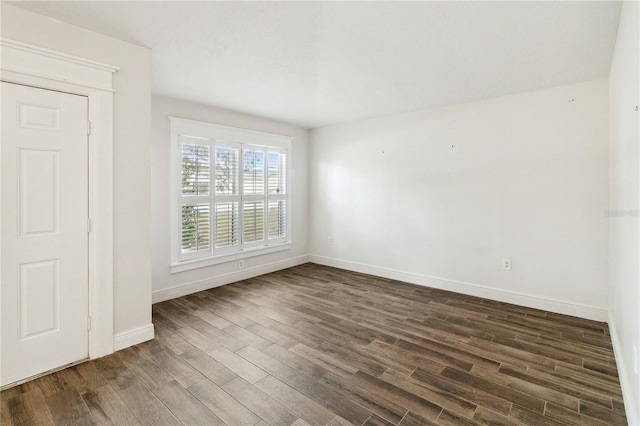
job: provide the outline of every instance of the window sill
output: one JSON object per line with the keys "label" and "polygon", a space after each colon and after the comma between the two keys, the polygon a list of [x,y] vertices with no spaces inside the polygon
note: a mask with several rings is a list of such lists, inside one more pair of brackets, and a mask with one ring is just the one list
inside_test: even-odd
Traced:
{"label": "window sill", "polygon": [[247,249],[240,252],[236,252],[224,254],[203,258],[188,260],[172,264],[170,267],[170,273],[172,274],[186,271],[220,264],[248,258],[287,250],[291,249],[292,243],[290,242],[286,242],[277,245]]}

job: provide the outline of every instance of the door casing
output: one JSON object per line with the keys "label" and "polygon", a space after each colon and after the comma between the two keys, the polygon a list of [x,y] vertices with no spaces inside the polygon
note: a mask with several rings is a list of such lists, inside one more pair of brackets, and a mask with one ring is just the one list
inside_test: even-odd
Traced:
{"label": "door casing", "polygon": [[114,352],[113,282],[113,73],[119,71],[117,67],[12,40],[0,38],[1,65],[0,80],[12,83],[84,96],[88,97],[90,126],[89,145],[89,216],[91,220],[91,231],[89,235],[89,312],[91,319],[89,334],[89,357],[94,359]]}

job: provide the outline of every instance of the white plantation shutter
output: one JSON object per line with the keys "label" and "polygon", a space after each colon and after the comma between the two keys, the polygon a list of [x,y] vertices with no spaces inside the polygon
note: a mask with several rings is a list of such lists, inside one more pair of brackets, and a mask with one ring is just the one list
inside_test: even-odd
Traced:
{"label": "white plantation shutter", "polygon": [[268,214],[268,238],[271,240],[278,238],[282,238],[286,237],[286,200],[277,200],[275,201],[269,201]]}
{"label": "white plantation shutter", "polygon": [[288,197],[286,181],[287,183],[287,157],[286,150],[281,149],[269,148],[267,152],[268,188],[268,211],[267,215],[268,231],[268,240],[272,242],[287,240],[287,203]]}
{"label": "white plantation shutter", "polygon": [[197,204],[184,204],[181,209],[182,215],[182,253],[187,253],[208,252],[210,247],[210,212],[208,203],[201,203]]}
{"label": "white plantation shutter", "polygon": [[244,195],[261,195],[265,193],[265,184],[264,180],[265,170],[265,151],[258,148],[251,148],[249,147],[243,150],[243,191]]}
{"label": "white plantation shutter", "polygon": [[243,237],[246,244],[264,241],[264,235],[265,231],[264,224],[264,201],[252,201],[243,203],[243,214],[244,226]]}
{"label": "white plantation shutter", "polygon": [[286,153],[269,150],[268,155],[268,190],[269,194],[286,194]]}
{"label": "white plantation shutter", "polygon": [[209,195],[210,176],[209,161],[209,155],[210,151],[209,146],[192,143],[182,143],[182,195]]}
{"label": "white plantation shutter", "polygon": [[215,194],[219,196],[228,195],[239,195],[239,148],[230,147],[216,146],[215,149]]}
{"label": "white plantation shutter", "polygon": [[214,226],[215,238],[215,253],[239,250],[241,246],[241,237],[240,233],[241,221],[239,210],[241,199],[240,190],[241,186],[240,173],[241,166],[240,161],[241,149],[240,145],[231,145],[223,146],[216,143],[215,148],[215,194],[214,198],[215,210]]}
{"label": "white plantation shutter", "polygon": [[[181,262],[188,261],[188,265],[203,261],[219,263],[215,259],[233,255],[232,259],[242,258],[242,252],[257,253],[272,246],[280,247],[289,241],[289,198],[287,180],[289,138],[172,118],[172,136],[176,147],[172,154],[173,171],[179,172],[179,182],[172,190],[179,202],[178,213],[173,216],[172,223],[174,248],[172,252],[172,269]],[[269,146],[268,141],[274,141],[276,146]]]}
{"label": "white plantation shutter", "polygon": [[219,203],[215,202],[215,247],[218,248],[232,247],[240,245],[239,221],[238,202],[223,202]]}
{"label": "white plantation shutter", "polygon": [[243,170],[242,177],[243,199],[243,246],[250,247],[264,245],[266,240],[265,231],[265,224],[266,220],[265,216],[266,192],[265,172],[266,166],[266,151],[264,147],[245,145],[243,147]]}
{"label": "white plantation shutter", "polygon": [[180,138],[181,188],[180,225],[181,247],[181,257],[185,259],[195,258],[210,255],[211,251],[211,224],[210,185],[211,181],[210,170],[210,159],[211,149],[209,140],[187,137]]}

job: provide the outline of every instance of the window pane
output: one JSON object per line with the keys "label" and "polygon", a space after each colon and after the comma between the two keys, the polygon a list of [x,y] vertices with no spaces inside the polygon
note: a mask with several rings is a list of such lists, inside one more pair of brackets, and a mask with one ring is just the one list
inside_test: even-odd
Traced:
{"label": "window pane", "polygon": [[238,149],[223,147],[215,147],[215,157],[215,191],[217,195],[238,195],[238,181],[239,151]]}
{"label": "window pane", "polygon": [[208,250],[210,246],[210,236],[209,221],[210,209],[208,203],[201,203],[197,204],[188,204],[182,206],[181,229],[182,253],[194,252]]}
{"label": "window pane", "polygon": [[182,144],[182,195],[209,195],[210,172],[209,159],[209,147],[205,145],[189,144]]}
{"label": "window pane", "polygon": [[244,226],[244,230],[243,234],[245,242],[252,242],[264,240],[264,201],[257,201],[255,202],[248,202],[244,203],[244,210],[243,214]]}
{"label": "window pane", "polygon": [[215,203],[215,247],[226,247],[236,245],[238,245],[240,241],[239,234],[239,221],[238,202],[227,202],[225,203]]}
{"label": "window pane", "polygon": [[243,182],[244,194],[264,194],[264,152],[258,151],[246,150],[244,153],[244,159]]}
{"label": "window pane", "polygon": [[278,200],[276,201],[269,201],[268,218],[268,238],[280,238],[286,236],[286,200]]}
{"label": "window pane", "polygon": [[275,152],[268,152],[268,190],[269,194],[282,194],[286,193],[286,154]]}

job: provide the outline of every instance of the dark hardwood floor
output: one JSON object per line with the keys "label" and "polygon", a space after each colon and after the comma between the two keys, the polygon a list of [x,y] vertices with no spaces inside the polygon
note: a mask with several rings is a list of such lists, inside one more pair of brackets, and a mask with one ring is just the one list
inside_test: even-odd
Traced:
{"label": "dark hardwood floor", "polygon": [[154,305],[155,340],[38,379],[1,392],[1,425],[23,424],[290,425],[473,425],[477,424],[582,425],[626,424],[623,402],[607,324],[600,323],[311,264],[304,265]]}

